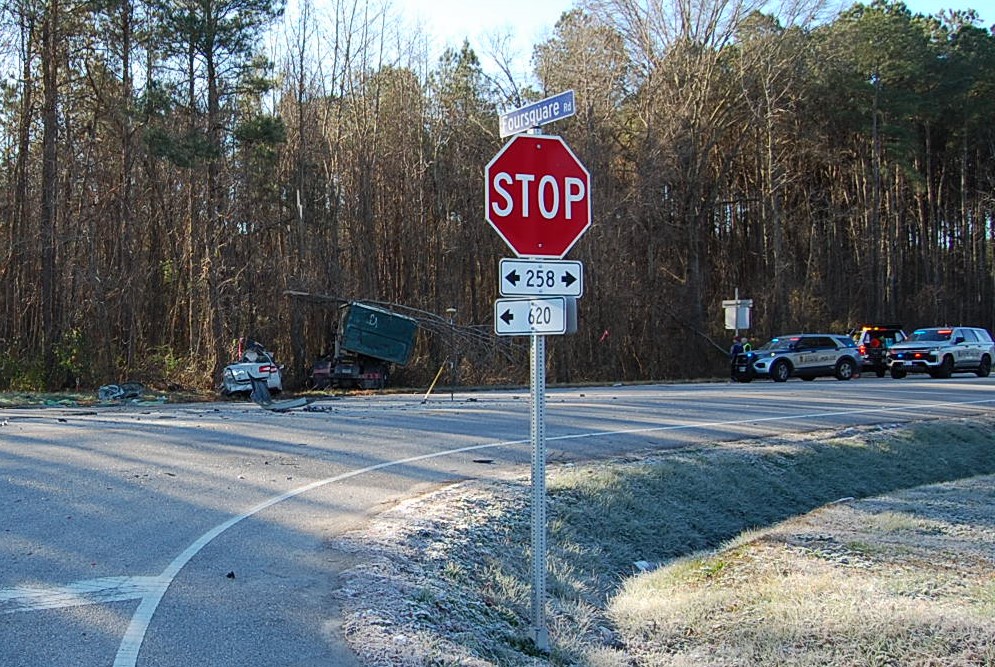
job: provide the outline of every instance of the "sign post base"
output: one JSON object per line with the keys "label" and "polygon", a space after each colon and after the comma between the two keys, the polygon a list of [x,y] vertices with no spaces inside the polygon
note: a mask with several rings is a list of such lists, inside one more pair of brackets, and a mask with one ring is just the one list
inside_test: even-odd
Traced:
{"label": "sign post base", "polygon": [[532,447],[532,526],[532,572],[533,576],[532,595],[532,638],[537,649],[549,653],[549,640],[545,617],[546,578],[546,476],[545,427],[545,336],[534,333],[531,337],[530,372],[531,395],[530,428]]}

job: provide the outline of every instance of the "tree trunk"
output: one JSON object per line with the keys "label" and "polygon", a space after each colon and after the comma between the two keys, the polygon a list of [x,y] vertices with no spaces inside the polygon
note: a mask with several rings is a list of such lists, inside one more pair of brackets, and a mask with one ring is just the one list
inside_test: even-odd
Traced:
{"label": "tree trunk", "polygon": [[60,339],[59,312],[56,285],[56,265],[55,232],[58,214],[58,179],[59,175],[58,152],[59,128],[58,116],[59,34],[59,18],[60,6],[58,0],[50,0],[42,25],[43,108],[42,113],[42,159],[40,225],[41,267],[40,271],[42,322],[41,340],[43,345],[44,364],[46,380],[50,387],[59,388],[67,378],[57,377],[55,347]]}

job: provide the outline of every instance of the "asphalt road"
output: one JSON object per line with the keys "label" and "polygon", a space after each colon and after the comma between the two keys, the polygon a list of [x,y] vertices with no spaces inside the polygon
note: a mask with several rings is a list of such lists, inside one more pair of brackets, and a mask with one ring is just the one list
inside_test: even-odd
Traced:
{"label": "asphalt road", "polygon": [[[7,667],[87,666],[150,667],[355,666],[340,636],[332,592],[349,560],[327,548],[327,541],[390,504],[451,481],[504,474],[530,464],[528,389],[436,396],[423,403],[421,395],[360,396],[319,401],[307,409],[277,415],[247,403],[0,410],[0,665]],[[549,464],[607,457],[630,451],[724,441],[854,425],[988,414],[995,412],[995,379],[959,376],[949,380],[866,378],[843,383],[833,380],[605,387],[548,391],[545,420]]]}

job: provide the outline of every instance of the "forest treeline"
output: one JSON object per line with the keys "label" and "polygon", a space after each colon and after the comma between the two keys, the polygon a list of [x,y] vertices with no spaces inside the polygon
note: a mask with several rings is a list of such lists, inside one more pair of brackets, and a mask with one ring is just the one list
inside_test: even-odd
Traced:
{"label": "forest treeline", "polygon": [[995,325],[995,269],[992,252],[995,199],[995,35],[971,12],[915,16],[902,3],[878,1],[826,17],[815,2],[776,7],[753,0],[586,0],[561,17],[549,39],[534,46],[529,77],[515,76],[514,59],[496,47],[486,67],[467,43],[429,59],[425,35],[402,26],[390,9],[358,0],[307,1],[289,11],[276,0],[13,0],[0,9],[0,52],[6,65],[0,110],[0,389],[87,387],[118,381],[205,388],[216,383],[239,335],[261,340],[287,365],[288,384],[303,382],[312,360],[329,345],[337,315],[334,299],[376,300],[454,327],[426,327],[410,366],[395,373],[395,382],[425,387],[448,356],[458,354],[462,382],[517,382],[527,377],[525,341],[491,337],[499,258],[511,253],[483,218],[483,167],[500,148],[498,114],[563,90],[575,90],[577,114],[545,129],[562,136],[592,173],[593,224],[568,257],[585,262],[578,334],[550,339],[549,381],[616,381],[697,377],[723,370],[728,340],[721,300],[753,298],[753,339],[794,331],[845,330],[863,321],[916,325]]}

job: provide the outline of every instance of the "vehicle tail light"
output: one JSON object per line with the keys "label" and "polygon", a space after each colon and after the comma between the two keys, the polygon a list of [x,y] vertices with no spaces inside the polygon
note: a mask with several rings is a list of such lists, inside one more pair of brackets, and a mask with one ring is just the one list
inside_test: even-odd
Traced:
{"label": "vehicle tail light", "polygon": [[866,345],[861,343],[858,347],[859,353],[862,355],[866,354]]}
{"label": "vehicle tail light", "polygon": [[273,365],[261,365],[258,370],[262,373],[274,373],[279,369]]}

